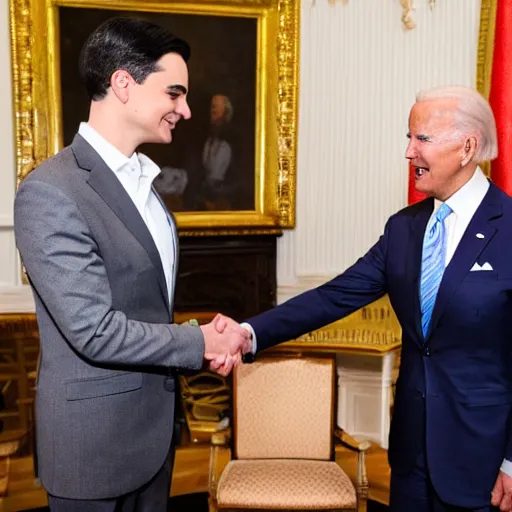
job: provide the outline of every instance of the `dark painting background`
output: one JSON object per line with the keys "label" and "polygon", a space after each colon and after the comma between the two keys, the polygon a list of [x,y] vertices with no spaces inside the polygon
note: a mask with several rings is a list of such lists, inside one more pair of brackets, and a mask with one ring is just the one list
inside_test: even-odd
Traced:
{"label": "dark painting background", "polygon": [[[192,113],[191,120],[180,122],[173,134],[172,145],[146,145],[139,148],[162,168],[182,169],[176,173],[181,178],[186,177],[186,186],[183,192],[167,193],[172,188],[163,183],[163,175],[155,181],[155,185],[162,195],[169,209],[175,211],[232,210],[255,210],[255,127],[256,99],[256,54],[257,20],[253,18],[116,11],[63,7],[59,9],[60,21],[61,80],[64,145],[70,144],[81,121],[87,121],[89,101],[78,75],[78,60],[81,47],[90,33],[101,23],[111,17],[122,15],[141,18],[160,24],[190,44],[192,52],[189,62],[189,103]],[[224,178],[224,184],[213,193],[205,192],[205,170],[203,164],[203,151],[210,129],[210,104],[212,96],[218,94],[227,95],[233,107],[233,119],[222,128],[222,138],[231,148],[231,162]]]}

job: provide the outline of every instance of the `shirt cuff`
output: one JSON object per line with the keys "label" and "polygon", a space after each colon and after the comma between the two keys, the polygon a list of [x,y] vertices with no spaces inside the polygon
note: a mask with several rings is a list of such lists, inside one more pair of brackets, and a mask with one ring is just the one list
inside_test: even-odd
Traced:
{"label": "shirt cuff", "polygon": [[507,476],[512,477],[512,462],[506,459],[504,459],[501,466],[500,470],[506,474]]}
{"label": "shirt cuff", "polygon": [[244,322],[239,325],[244,328],[250,332],[252,341],[252,353],[256,355],[257,349],[257,340],[256,335],[253,328],[249,323]]}

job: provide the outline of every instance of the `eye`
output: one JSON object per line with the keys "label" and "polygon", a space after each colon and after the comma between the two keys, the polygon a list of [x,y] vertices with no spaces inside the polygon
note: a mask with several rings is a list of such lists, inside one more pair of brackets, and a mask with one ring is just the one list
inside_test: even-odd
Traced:
{"label": "eye", "polygon": [[171,99],[175,100],[179,98],[180,94],[179,92],[175,92],[171,91],[172,92],[168,92],[168,96],[169,95]]}
{"label": "eye", "polygon": [[423,135],[418,135],[417,138],[420,141],[425,142],[429,142],[431,141],[430,137]]}

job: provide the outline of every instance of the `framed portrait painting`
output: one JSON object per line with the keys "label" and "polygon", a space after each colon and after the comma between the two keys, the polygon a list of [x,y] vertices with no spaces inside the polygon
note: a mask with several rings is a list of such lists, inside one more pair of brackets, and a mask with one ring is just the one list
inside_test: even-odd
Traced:
{"label": "framed portrait painting", "polygon": [[18,182],[42,161],[71,143],[80,123],[88,119],[89,101],[78,74],[78,61],[81,48],[89,34],[104,21],[115,16],[133,16],[157,23],[190,44],[192,52],[189,62],[189,102],[193,117],[177,125],[171,145],[146,144],[139,149],[159,165],[162,173],[153,181],[166,206],[175,215],[181,234],[270,233],[295,226],[295,181],[297,124],[299,0],[263,0],[185,1],[155,0],[11,0],[11,23]]}

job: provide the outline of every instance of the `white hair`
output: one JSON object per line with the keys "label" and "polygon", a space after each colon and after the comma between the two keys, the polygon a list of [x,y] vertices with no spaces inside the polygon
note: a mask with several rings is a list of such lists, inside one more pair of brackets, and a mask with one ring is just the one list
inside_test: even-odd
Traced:
{"label": "white hair", "polygon": [[455,116],[457,127],[463,135],[465,134],[476,131],[479,138],[474,158],[475,163],[479,163],[495,159],[498,154],[497,132],[495,119],[491,108],[489,104],[482,95],[472,88],[461,86],[442,86],[425,90],[418,93],[416,97],[417,102],[440,99],[452,99],[456,101],[457,105]]}
{"label": "white hair", "polygon": [[228,96],[224,96],[225,108],[225,118],[226,122],[230,122],[232,118],[234,113],[234,109],[232,104]]}
{"label": "white hair", "polygon": [[234,112],[234,108],[228,96],[223,94],[215,94],[212,96],[212,100],[215,97],[219,97],[223,98],[224,104],[224,112],[223,117],[225,122],[230,122],[233,116]]}

